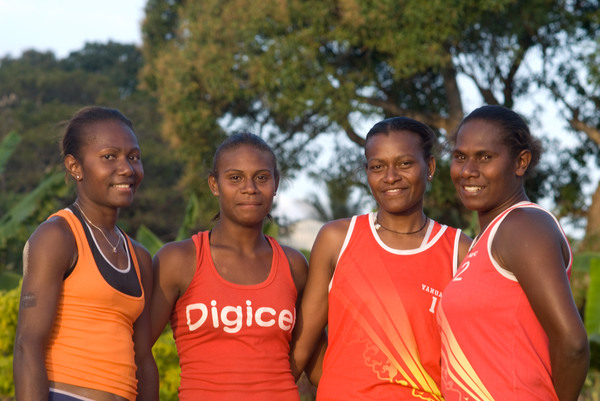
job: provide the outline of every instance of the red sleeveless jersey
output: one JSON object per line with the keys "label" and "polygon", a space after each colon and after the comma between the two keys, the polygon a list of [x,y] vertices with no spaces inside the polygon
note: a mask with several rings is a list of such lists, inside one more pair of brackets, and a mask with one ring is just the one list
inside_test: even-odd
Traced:
{"label": "red sleeveless jersey", "polygon": [[328,332],[329,342],[317,395],[317,400],[441,400],[440,385],[440,340],[435,318],[435,312],[443,291],[456,269],[460,231],[431,221],[422,245],[418,249],[406,250],[391,249],[381,241],[373,224],[374,213],[353,218],[334,273],[329,294]]}
{"label": "red sleeveless jersey", "polygon": [[[442,342],[442,381],[443,393],[447,401],[492,401],[519,400],[558,401],[552,382],[548,338],[533,311],[526,296],[513,274],[500,266],[491,256],[491,248],[495,233],[503,220],[512,210],[522,207],[544,209],[532,203],[522,202],[511,207],[495,218],[484,231],[465,258],[457,275],[446,289],[438,313]],[[567,275],[571,273],[571,261],[568,266]]]}
{"label": "red sleeveless jersey", "polygon": [[274,239],[267,237],[273,250],[273,260],[269,276],[264,282],[256,285],[241,285],[228,282],[219,275],[213,263],[210,251],[208,231],[192,236],[197,252],[197,268],[189,287],[176,303],[171,319],[172,327],[181,365],[181,382],[179,390],[179,400],[260,401],[268,400],[299,401],[299,394],[291,372],[289,357],[291,334],[295,321],[295,307],[297,292],[285,253]]}

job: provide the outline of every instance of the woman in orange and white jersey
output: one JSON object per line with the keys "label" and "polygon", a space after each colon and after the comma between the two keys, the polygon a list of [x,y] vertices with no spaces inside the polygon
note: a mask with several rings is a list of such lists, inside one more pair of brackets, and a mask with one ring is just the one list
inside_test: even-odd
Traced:
{"label": "woman in orange and white jersey", "polygon": [[409,118],[395,117],[376,123],[367,134],[365,148],[366,170],[369,187],[378,205],[377,212],[329,222],[319,232],[310,256],[309,275],[299,314],[291,361],[296,375],[300,374],[313,354],[313,350],[324,328],[328,324],[328,344],[317,392],[317,400],[441,400],[440,383],[440,339],[435,320],[435,313],[446,285],[451,279],[470,242],[461,231],[436,222],[424,214],[423,205],[427,184],[432,180],[436,165],[432,150],[437,137],[427,125]]}

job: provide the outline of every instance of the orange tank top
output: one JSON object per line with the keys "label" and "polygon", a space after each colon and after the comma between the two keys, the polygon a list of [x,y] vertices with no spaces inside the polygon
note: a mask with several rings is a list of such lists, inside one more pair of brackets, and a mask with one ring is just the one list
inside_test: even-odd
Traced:
{"label": "orange tank top", "polygon": [[116,289],[105,280],[98,266],[101,263],[105,269],[112,269],[126,280],[125,273],[116,271],[103,257],[95,243],[88,227],[70,209],[64,209],[51,216],[60,216],[68,222],[76,241],[78,252],[78,259],[74,268],[64,281],[58,303],[55,321],[46,353],[46,368],[49,380],[112,393],[130,400],[135,400],[137,393],[136,366],[134,358],[133,324],[144,308],[144,297],[138,264],[132,244],[127,236],[127,250],[129,257],[129,280],[136,280],[139,287],[140,296],[128,295]]}

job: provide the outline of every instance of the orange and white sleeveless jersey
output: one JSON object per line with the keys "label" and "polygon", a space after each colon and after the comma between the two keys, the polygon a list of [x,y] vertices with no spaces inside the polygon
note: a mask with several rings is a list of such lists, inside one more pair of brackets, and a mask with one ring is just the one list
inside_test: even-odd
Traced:
{"label": "orange and white sleeveless jersey", "polygon": [[435,318],[435,313],[445,287],[456,269],[460,231],[432,221],[428,225],[425,238],[420,248],[409,250],[398,250],[390,248],[381,241],[374,226],[374,213],[353,218],[332,279],[329,295],[328,335],[329,341],[317,394],[317,400],[441,400],[440,383],[440,340]]}

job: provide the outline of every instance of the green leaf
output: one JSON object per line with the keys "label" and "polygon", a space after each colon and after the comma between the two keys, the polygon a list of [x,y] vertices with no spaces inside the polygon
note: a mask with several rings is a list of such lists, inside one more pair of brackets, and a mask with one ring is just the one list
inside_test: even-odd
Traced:
{"label": "green leaf", "polygon": [[0,175],[4,173],[5,167],[12,154],[13,154],[21,140],[21,136],[15,132],[10,132],[3,140],[0,144]]}
{"label": "green leaf", "polygon": [[49,195],[57,193],[61,188],[65,187],[64,176],[64,172],[55,172],[49,174],[35,189],[24,197],[5,214],[0,220],[0,247],[5,245],[7,241],[25,220],[36,212],[41,201]]}
{"label": "green leaf", "polygon": [[153,257],[156,253],[164,244],[153,232],[144,225],[141,225],[138,230],[136,234],[136,240],[144,246],[150,253]]}
{"label": "green leaf", "polygon": [[600,335],[600,259],[592,259],[590,263],[590,282],[587,294],[587,298],[585,308],[585,313],[584,317],[586,329],[589,335]]}

